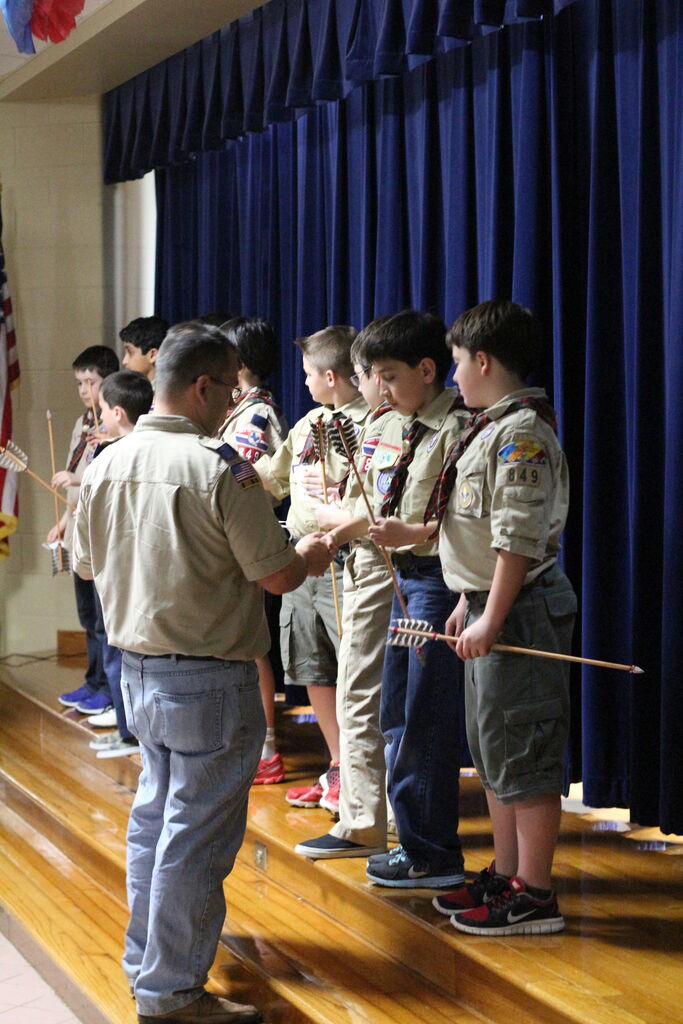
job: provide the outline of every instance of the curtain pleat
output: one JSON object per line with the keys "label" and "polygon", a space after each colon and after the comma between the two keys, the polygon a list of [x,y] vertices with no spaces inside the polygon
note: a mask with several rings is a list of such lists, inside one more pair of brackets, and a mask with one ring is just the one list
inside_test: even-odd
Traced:
{"label": "curtain pleat", "polygon": [[[450,323],[464,308],[496,294],[533,306],[544,324],[548,355],[544,382],[551,385],[571,472],[572,498],[562,560],[582,599],[575,652],[644,666],[645,677],[588,668],[573,673],[572,735],[566,778],[583,778],[586,801],[595,806],[624,805],[638,822],[683,834],[683,629],[683,553],[679,526],[683,495],[683,195],[683,11],[665,0],[585,0],[550,18],[563,5],[528,1],[511,6],[527,20],[498,33],[478,22],[470,46],[456,45],[411,71],[366,81],[340,100],[314,104],[295,119],[275,123],[158,171],[157,310],[174,322],[219,307],[270,318],[283,340],[277,388],[292,421],[309,405],[294,338],[336,321],[361,327],[374,316],[411,306],[433,309]],[[248,82],[238,47],[251,37],[232,28],[220,34],[218,56],[208,44],[200,48],[202,75],[177,61],[182,87],[158,71],[142,101],[133,87],[118,89],[107,109],[107,153],[117,166],[116,140],[156,122],[160,95],[216,101],[207,83],[213,63],[221,68],[221,114],[235,64]],[[299,80],[312,90],[335,56],[315,40],[331,39],[330,8],[321,0],[315,16],[286,28],[287,0],[259,30],[280,26],[264,56],[265,108],[282,103],[272,82],[293,81],[286,68],[299,42],[313,62]],[[335,20],[351,44],[338,50],[361,76],[374,61],[391,7],[360,1]],[[441,3],[420,22],[432,31],[435,13],[497,19],[502,5]],[[179,155],[168,140],[175,129],[171,115],[156,131],[156,147]],[[374,25],[374,46],[363,47],[362,28]],[[228,41],[235,61],[223,62]]]}
{"label": "curtain pleat", "polygon": [[[274,0],[105,95],[105,179],[108,183],[140,177],[152,168],[177,164],[194,153],[221,149],[226,142],[301,114],[318,102],[345,98],[356,84],[376,78],[394,77],[478,36],[524,20],[553,16],[563,7],[578,0],[508,0],[504,2],[464,0],[362,0],[341,4],[336,0]],[[131,91],[138,116],[129,117]],[[156,125],[160,120],[164,126],[162,139],[158,137]]]}

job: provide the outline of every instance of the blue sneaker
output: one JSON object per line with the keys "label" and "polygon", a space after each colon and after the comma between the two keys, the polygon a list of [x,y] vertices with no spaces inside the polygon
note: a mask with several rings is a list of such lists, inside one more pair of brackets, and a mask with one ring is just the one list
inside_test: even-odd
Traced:
{"label": "blue sneaker", "polygon": [[82,714],[96,715],[109,710],[113,706],[111,698],[108,694],[101,690],[96,693],[80,701],[76,706],[76,711]]}
{"label": "blue sneaker", "polygon": [[400,846],[387,853],[374,856],[368,862],[366,869],[367,877],[375,884],[388,887],[419,888],[449,888],[463,885],[465,881],[463,866],[459,864],[447,868],[433,869],[427,864],[414,859]]}
{"label": "blue sneaker", "polygon": [[64,693],[57,698],[62,705],[69,707],[75,707],[84,700],[85,700],[93,696],[92,691],[85,685],[84,685],[73,691]]}

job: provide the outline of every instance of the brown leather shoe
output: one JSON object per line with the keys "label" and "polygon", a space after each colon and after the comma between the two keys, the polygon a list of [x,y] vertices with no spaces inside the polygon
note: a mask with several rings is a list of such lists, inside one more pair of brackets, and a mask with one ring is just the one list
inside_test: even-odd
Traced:
{"label": "brown leather shoe", "polygon": [[257,1024],[263,1020],[261,1013],[255,1006],[235,1003],[208,993],[204,994],[188,1005],[161,1015],[146,1015],[138,1013],[138,1024]]}

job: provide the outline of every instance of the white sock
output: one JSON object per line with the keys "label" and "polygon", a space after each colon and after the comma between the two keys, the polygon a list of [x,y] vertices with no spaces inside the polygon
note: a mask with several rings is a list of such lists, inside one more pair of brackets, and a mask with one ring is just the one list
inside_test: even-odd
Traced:
{"label": "white sock", "polygon": [[265,760],[271,760],[274,756],[276,752],[275,741],[275,728],[267,728],[265,740],[261,756]]}

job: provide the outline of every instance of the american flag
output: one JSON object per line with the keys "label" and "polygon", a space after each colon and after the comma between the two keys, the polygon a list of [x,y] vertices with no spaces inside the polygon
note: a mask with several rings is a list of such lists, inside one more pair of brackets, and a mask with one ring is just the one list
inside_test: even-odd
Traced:
{"label": "american flag", "polygon": [[[0,415],[0,445],[4,446],[12,435],[12,420],[11,391],[19,382],[19,365],[13,324],[12,307],[5,269],[4,251],[2,245],[2,213],[0,204]],[[17,492],[17,474],[0,467],[0,558],[8,557],[9,551],[8,536],[16,530],[18,509]]]}

